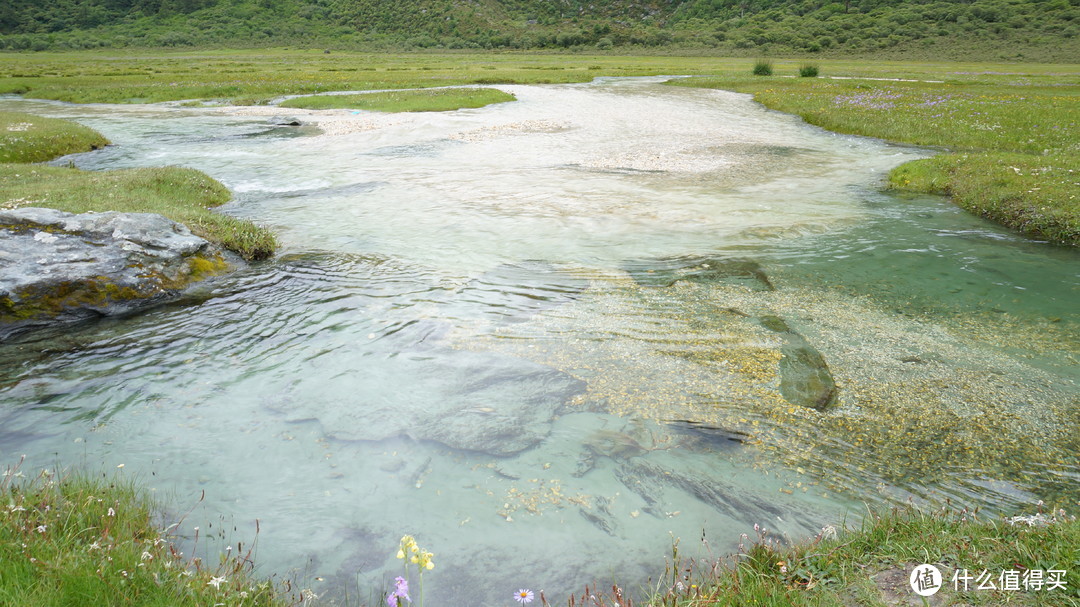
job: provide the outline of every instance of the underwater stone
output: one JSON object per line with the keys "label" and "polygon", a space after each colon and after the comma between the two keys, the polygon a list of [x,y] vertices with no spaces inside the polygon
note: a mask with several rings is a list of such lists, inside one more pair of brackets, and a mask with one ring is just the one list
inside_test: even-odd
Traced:
{"label": "underwater stone", "polygon": [[672,258],[648,261],[631,262],[624,267],[638,285],[652,287],[668,287],[679,281],[702,283],[720,283],[744,286],[754,291],[773,291],[775,288],[759,263],[753,260],[712,257],[700,257],[696,258]]}
{"label": "underwater stone", "polygon": [[0,341],[34,328],[106,316],[129,314],[176,298],[189,283],[228,268],[221,251],[205,240],[194,235],[184,226],[156,214],[115,212],[75,214],[49,209],[29,207],[0,211]]}
{"label": "underwater stone", "polygon": [[785,339],[781,351],[782,357],[779,364],[781,383],[780,387],[781,395],[791,404],[812,408],[823,411],[835,404],[837,388],[824,357],[799,333],[791,329],[783,319],[772,315],[765,315],[758,319],[762,326],[781,335]]}

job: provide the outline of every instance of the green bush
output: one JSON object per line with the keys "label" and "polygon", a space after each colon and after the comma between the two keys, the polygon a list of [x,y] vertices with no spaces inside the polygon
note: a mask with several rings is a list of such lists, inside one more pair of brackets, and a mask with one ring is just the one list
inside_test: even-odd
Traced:
{"label": "green bush", "polygon": [[819,74],[819,70],[818,66],[814,65],[805,65],[799,67],[799,77],[817,77]]}
{"label": "green bush", "polygon": [[771,76],[773,73],[773,67],[771,62],[766,60],[758,60],[753,67],[752,74],[760,76]]}

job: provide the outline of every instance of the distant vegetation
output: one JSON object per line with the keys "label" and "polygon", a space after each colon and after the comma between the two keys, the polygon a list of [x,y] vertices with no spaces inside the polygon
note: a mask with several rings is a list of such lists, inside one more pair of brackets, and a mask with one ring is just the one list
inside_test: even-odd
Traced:
{"label": "distant vegetation", "polygon": [[744,56],[799,54],[893,57],[1047,61],[1075,61],[1080,55],[1080,8],[1071,0],[838,0],[613,0],[608,2],[524,0],[494,0],[482,3],[445,0],[148,0],[6,0],[0,4],[0,50],[68,50],[103,47],[322,46],[343,49],[543,49],[596,50],[691,49],[702,53]]}

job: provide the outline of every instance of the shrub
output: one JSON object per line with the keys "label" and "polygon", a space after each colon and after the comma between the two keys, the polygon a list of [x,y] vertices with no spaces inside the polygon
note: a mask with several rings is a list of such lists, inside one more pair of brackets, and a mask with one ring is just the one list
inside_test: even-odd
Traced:
{"label": "shrub", "polygon": [[814,65],[805,65],[799,67],[799,77],[817,77],[819,74],[819,70],[818,66]]}
{"label": "shrub", "polygon": [[768,76],[772,75],[773,71],[772,63],[767,60],[758,60],[753,67],[752,74],[760,76]]}

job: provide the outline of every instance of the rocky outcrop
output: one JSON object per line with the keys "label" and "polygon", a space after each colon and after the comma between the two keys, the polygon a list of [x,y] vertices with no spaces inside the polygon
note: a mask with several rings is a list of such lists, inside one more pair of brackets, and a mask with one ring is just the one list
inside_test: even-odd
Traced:
{"label": "rocky outcrop", "polygon": [[229,266],[221,251],[209,242],[192,234],[186,227],[157,214],[115,212],[74,214],[43,208],[21,208],[0,211],[0,341],[36,327],[97,317],[129,314],[175,298],[192,282],[223,271]]}

